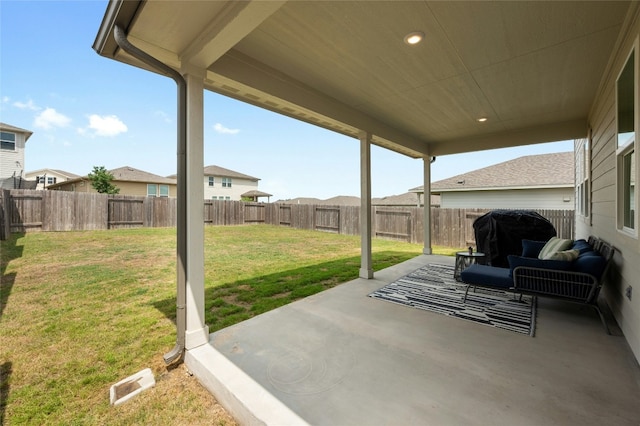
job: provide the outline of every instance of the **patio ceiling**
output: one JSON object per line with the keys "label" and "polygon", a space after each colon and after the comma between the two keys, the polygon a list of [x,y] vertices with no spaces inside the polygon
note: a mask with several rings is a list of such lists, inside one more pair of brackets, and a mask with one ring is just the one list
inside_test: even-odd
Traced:
{"label": "patio ceiling", "polygon": [[[113,38],[113,25],[120,24],[127,32],[132,43],[163,62],[179,70],[207,69],[204,88],[357,138],[360,129],[373,133],[373,143],[413,157],[447,154],[584,137],[587,131],[587,117],[607,67],[630,2],[592,1],[549,2],[315,1],[268,2],[205,1],[111,1],[93,48],[101,55],[144,68],[142,64],[118,48]],[[411,46],[402,40],[412,30],[425,33],[422,43]],[[483,116],[489,119],[483,123],[476,121]]]}

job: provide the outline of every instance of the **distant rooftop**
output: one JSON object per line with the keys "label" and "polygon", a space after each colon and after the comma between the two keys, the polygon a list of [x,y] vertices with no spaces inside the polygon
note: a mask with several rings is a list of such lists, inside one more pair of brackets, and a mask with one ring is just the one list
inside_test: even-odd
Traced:
{"label": "distant rooftop", "polygon": [[[430,185],[432,193],[437,193],[441,191],[462,191],[488,189],[506,189],[536,187],[570,187],[574,185],[574,152],[555,153],[525,156],[434,182]],[[424,187],[420,186],[409,190],[411,192],[423,192]]]}

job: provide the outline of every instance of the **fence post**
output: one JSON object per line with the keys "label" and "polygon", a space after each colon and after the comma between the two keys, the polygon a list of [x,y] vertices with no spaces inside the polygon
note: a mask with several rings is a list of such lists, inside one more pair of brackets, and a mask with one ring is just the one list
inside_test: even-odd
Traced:
{"label": "fence post", "polygon": [[11,217],[9,209],[9,202],[10,194],[9,190],[3,189],[0,192],[0,240],[5,240],[9,237],[10,233],[10,223]]}

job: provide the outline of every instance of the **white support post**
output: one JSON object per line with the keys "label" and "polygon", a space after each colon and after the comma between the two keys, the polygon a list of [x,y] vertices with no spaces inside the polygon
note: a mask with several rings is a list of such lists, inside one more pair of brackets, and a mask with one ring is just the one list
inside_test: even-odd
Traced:
{"label": "white support post", "polygon": [[204,114],[203,110],[204,102],[204,70],[189,70],[184,76],[187,86],[187,112],[186,116],[187,126],[186,156],[187,194],[187,249],[186,316],[185,348],[189,350],[209,342],[209,331],[204,318],[204,219],[203,215],[204,187],[203,181],[204,159]]}
{"label": "white support post", "polygon": [[432,255],[431,238],[431,208],[430,204],[431,200],[431,172],[430,168],[431,164],[431,156],[428,155],[423,157],[423,164],[424,168],[423,177],[423,202],[424,208],[423,219],[424,227],[423,231],[424,235],[424,239],[423,254],[428,255]]}
{"label": "white support post", "polygon": [[361,266],[359,274],[360,278],[370,279],[373,278],[372,257],[372,248],[371,244],[372,240],[371,197],[371,133],[365,132],[360,132],[360,157],[361,179],[361,203],[360,222],[361,244]]}

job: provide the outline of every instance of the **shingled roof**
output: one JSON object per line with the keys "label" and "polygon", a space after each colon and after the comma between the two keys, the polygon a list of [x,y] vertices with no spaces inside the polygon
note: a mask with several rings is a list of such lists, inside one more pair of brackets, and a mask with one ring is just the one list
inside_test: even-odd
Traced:
{"label": "shingled roof", "polygon": [[[574,152],[563,152],[555,153],[525,156],[480,169],[431,183],[431,193],[454,191],[462,191],[496,189],[509,189],[539,187],[574,187]],[[411,192],[423,192],[423,185],[409,190]]]}
{"label": "shingled roof", "polygon": [[108,171],[114,176],[114,180],[119,181],[144,182],[149,183],[176,184],[176,180],[146,172],[129,166],[126,166]]}
{"label": "shingled roof", "polygon": [[205,166],[204,171],[204,176],[214,176],[227,177],[255,181],[259,181],[259,178],[254,177],[231,170],[227,169],[214,165]]}

